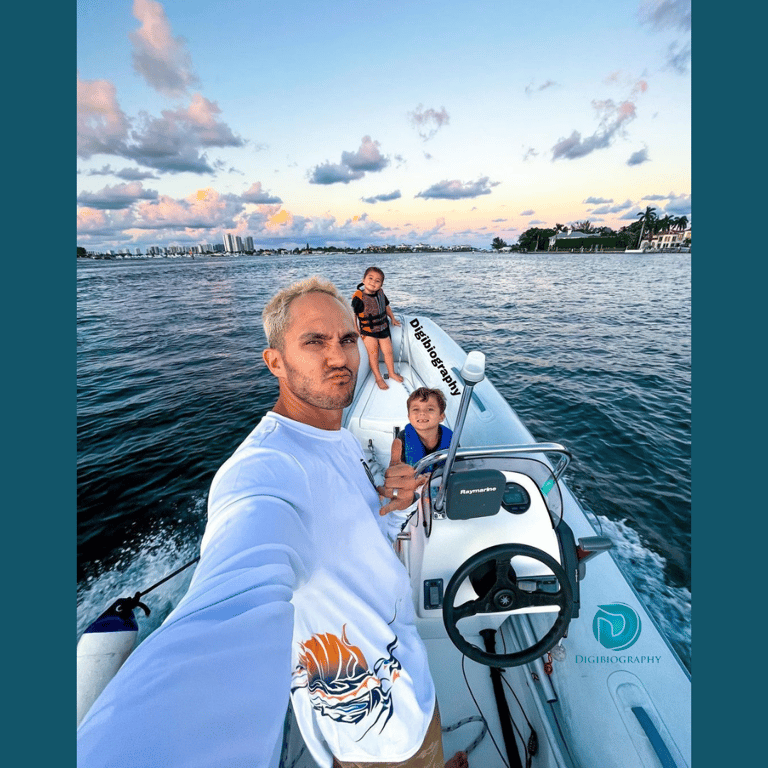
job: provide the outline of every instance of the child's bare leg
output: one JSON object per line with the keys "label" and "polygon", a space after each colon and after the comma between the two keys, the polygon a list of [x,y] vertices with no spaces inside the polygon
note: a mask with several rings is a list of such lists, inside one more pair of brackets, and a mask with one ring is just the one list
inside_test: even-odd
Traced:
{"label": "child's bare leg", "polygon": [[379,340],[374,337],[368,336],[362,336],[368,354],[370,366],[377,384],[380,389],[388,389],[388,385],[384,380],[379,369]]}
{"label": "child's bare leg", "polygon": [[391,338],[385,338],[380,340],[382,350],[385,362],[390,378],[401,383],[404,379],[396,373],[394,367],[393,346],[392,348]]}

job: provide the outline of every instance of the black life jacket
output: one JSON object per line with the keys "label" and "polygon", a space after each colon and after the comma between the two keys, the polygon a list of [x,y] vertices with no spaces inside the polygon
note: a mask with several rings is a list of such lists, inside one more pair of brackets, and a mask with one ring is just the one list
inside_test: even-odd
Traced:
{"label": "black life jacket", "polygon": [[383,291],[379,290],[376,294],[372,295],[365,293],[362,289],[362,284],[359,284],[357,292],[356,290],[352,297],[361,300],[364,306],[362,311],[357,313],[361,330],[370,333],[380,332],[388,327],[388,323],[386,309],[386,299]]}

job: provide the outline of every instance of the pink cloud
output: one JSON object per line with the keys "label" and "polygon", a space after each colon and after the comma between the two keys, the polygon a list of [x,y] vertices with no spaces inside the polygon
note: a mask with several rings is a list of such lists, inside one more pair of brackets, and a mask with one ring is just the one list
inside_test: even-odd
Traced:
{"label": "pink cloud", "polygon": [[129,120],[120,108],[117,100],[115,86],[107,80],[83,81],[77,73],[77,155],[84,158],[100,152],[113,153],[116,148],[123,146],[129,127]]}
{"label": "pink cloud", "polygon": [[163,6],[153,0],[134,0],[133,14],[141,23],[140,29],[131,33],[130,37],[134,46],[133,57],[134,69],[154,88],[160,92],[170,96],[178,96],[184,94],[190,86],[198,82],[183,38],[174,38]]}

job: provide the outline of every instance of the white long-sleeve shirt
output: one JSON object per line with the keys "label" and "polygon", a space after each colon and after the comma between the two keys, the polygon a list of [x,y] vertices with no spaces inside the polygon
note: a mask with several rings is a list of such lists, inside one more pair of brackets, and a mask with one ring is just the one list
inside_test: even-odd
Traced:
{"label": "white long-sleeve shirt", "polygon": [[79,766],[191,768],[217,766],[268,767],[280,738],[289,692],[301,733],[316,762],[330,767],[332,754],[344,761],[404,761],[415,753],[422,742],[434,710],[435,694],[424,647],[415,626],[408,575],[380,529],[379,498],[365,470],[359,445],[350,432],[321,430],[270,412],[215,475],[210,492],[208,522],[201,546],[201,558],[186,595],[161,626],[135,650],[93,706],[78,730]]}

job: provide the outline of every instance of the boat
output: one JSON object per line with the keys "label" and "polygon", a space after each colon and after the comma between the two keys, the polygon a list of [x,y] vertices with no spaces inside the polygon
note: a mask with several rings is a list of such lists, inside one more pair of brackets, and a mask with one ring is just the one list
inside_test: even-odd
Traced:
{"label": "boat", "polygon": [[[396,368],[403,383],[388,379],[388,390],[378,388],[362,345],[358,378],[352,403],[344,410],[343,425],[358,439],[376,483],[381,484],[394,438],[406,422],[406,396],[418,387],[440,388],[447,398],[445,424],[454,431],[450,447],[424,457],[415,468],[429,477],[393,545],[410,576],[418,629],[427,649],[441,714],[445,757],[465,751],[470,768],[534,767],[551,768],[684,768],[691,765],[691,676],[612,557],[611,546],[563,480],[572,455],[561,443],[538,443],[486,376],[483,352],[465,351],[429,317],[399,315],[400,326],[391,326]],[[114,604],[83,636],[78,649],[78,722],[128,654],[136,634],[133,610],[142,607],[142,592]],[[288,707],[281,748],[269,768],[316,768]],[[120,631],[99,632],[100,624]],[[381,376],[388,375],[380,359]]]}

